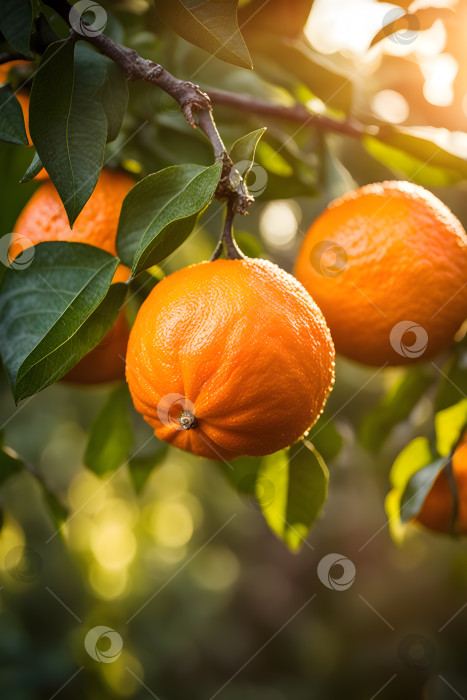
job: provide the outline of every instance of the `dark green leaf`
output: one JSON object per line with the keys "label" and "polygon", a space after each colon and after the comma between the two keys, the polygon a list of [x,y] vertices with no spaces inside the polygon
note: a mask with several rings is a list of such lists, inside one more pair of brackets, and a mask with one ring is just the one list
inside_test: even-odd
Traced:
{"label": "dark green leaf", "polygon": [[359,441],[367,449],[375,452],[380,449],[394,427],[399,423],[407,419],[414,408],[427,390],[433,383],[435,379],[434,375],[422,367],[418,367],[408,371],[396,382],[378,405],[370,410],[362,422],[359,429]]}
{"label": "dark green leaf", "polygon": [[323,413],[317,422],[309,432],[307,436],[307,441],[312,443],[318,452],[326,462],[330,461],[336,457],[342,449],[343,439],[335,426],[334,422],[328,417],[326,413]]}
{"label": "dark green leaf", "polygon": [[250,166],[242,169],[243,176],[246,177],[254,161],[257,144],[266,130],[265,127],[251,132],[242,137],[234,142],[230,152],[230,158],[234,164],[249,162]]}
{"label": "dark green leaf", "polygon": [[33,179],[42,169],[42,163],[36,151],[33,158],[33,159],[30,165],[19,183],[23,184]]}
{"label": "dark green leaf", "polygon": [[32,252],[34,256],[28,267],[18,269],[10,268],[6,271],[0,297],[0,338],[2,358],[7,371],[16,401],[38,392],[60,378],[99,342],[110,329],[117,316],[126,292],[126,285],[116,284],[110,285],[119,260],[106,252],[89,245],[79,243],[47,242],[38,244]]}
{"label": "dark green leaf", "polygon": [[28,138],[26,133],[22,109],[20,104],[14,95],[11,85],[7,84],[0,87],[0,140],[19,145],[28,146]]}
{"label": "dark green leaf", "polygon": [[33,17],[33,12],[31,0],[2,0],[0,7],[0,31],[15,50],[28,57],[32,56],[29,47],[31,29]]}
{"label": "dark green leaf", "polygon": [[117,239],[117,250],[123,262],[132,268],[133,276],[165,259],[169,255],[188,237],[194,226],[199,213],[209,204],[215,192],[222,168],[221,163],[205,168],[194,165],[173,166],[148,176],[137,184],[129,193],[124,201],[120,217]]}
{"label": "dark green leaf", "polygon": [[197,0],[155,0],[155,5],[159,15],[172,29],[186,40],[225,61],[244,68],[253,68],[248,50],[239,29],[237,19],[237,0],[205,0],[201,3]]}
{"label": "dark green leaf", "polygon": [[130,396],[126,384],[118,387],[110,393],[103,407],[92,423],[84,458],[84,462],[87,467],[98,475],[102,475],[107,472],[114,471],[127,461],[133,442],[133,433],[129,414]]}
{"label": "dark green leaf", "polygon": [[20,457],[14,451],[9,448],[4,446],[4,439],[3,434],[0,434],[0,486],[10,477],[19,474],[24,468],[24,463]]}
{"label": "dark green leaf", "polygon": [[287,451],[281,451],[263,458],[256,484],[259,505],[269,526],[284,542],[293,551],[299,551],[309,531],[316,519],[327,497],[329,474],[323,459],[310,443],[304,440],[295,445]]}
{"label": "dark green leaf", "polygon": [[236,491],[241,495],[247,495],[254,500],[255,494],[256,482],[261,464],[261,459],[256,457],[240,457],[228,463],[220,461],[215,462],[216,465],[224,475]]}
{"label": "dark green leaf", "polygon": [[153,469],[160,464],[166,455],[168,448],[168,444],[158,440],[158,446],[156,451],[148,455],[131,457],[128,463],[129,474],[134,488],[137,494],[141,493]]}
{"label": "dark green leaf", "polygon": [[440,379],[437,393],[435,399],[435,411],[440,411],[458,402],[467,396],[467,349],[463,343],[461,346],[457,347],[440,372]]}
{"label": "dark green leaf", "polygon": [[48,47],[43,57],[33,84],[30,106],[30,126],[31,136],[40,158],[52,180],[64,204],[71,226],[93,192],[101,170],[106,141],[116,138],[126,108],[127,90],[121,71],[112,61],[97,53],[87,45],[60,41]]}
{"label": "dark green leaf", "polygon": [[400,514],[402,522],[408,522],[418,515],[429,492],[436,478],[446,463],[446,458],[439,458],[415,472],[408,482],[402,496],[400,506]]}

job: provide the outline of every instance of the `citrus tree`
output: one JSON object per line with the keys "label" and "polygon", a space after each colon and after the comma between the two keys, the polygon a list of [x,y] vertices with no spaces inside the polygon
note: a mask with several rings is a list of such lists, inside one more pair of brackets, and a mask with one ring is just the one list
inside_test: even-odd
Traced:
{"label": "citrus tree", "polygon": [[[459,26],[451,9],[394,2],[379,18],[360,63],[350,52],[322,54],[309,40],[314,15],[313,0],[172,0],[105,2],[54,0],[3,0],[0,9],[0,136],[3,151],[1,237],[0,353],[14,403],[3,420],[0,476],[5,521],[12,530],[8,493],[15,478],[32,480],[47,511],[47,527],[69,545],[75,518],[83,506],[70,493],[77,474],[92,472],[99,489],[121,477],[128,502],[139,502],[156,471],[177,461],[180,449],[195,455],[192,469],[215,469],[293,553],[301,549],[319,516],[325,528],[330,463],[353,466],[363,453],[372,466],[394,462],[375,507],[385,504],[390,533],[397,542],[425,527],[449,537],[466,533],[464,436],[467,424],[467,375],[463,323],[467,314],[467,235],[448,205],[464,217],[458,186],[466,179],[464,93],[455,86],[448,109],[435,102],[422,104],[428,81],[416,59],[416,41],[448,28],[450,52],[461,58]],[[34,396],[32,421],[47,409],[52,384],[63,390],[87,431],[76,467],[51,480],[36,461],[37,450],[25,440],[24,448],[9,423]],[[27,566],[38,569],[31,554]]]}

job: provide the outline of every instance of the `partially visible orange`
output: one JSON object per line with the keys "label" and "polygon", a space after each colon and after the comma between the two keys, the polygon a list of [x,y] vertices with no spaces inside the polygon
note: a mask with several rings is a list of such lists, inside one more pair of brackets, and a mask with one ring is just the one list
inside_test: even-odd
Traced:
{"label": "partially visible orange", "polygon": [[[21,106],[23,112],[23,116],[24,120],[26,133],[28,138],[29,146],[33,144],[30,136],[29,125],[29,107],[30,99],[29,94],[25,92],[19,91],[15,95],[19,102]],[[44,167],[39,172],[34,179],[41,180],[48,179],[48,174]]]}
{"label": "partially visible orange", "polygon": [[132,329],[128,346],[126,376],[135,407],[153,428],[158,438],[197,455],[217,459],[229,459],[243,455],[255,456],[269,454],[293,444],[315,423],[321,413],[334,379],[334,347],[322,313],[302,286],[290,275],[269,261],[248,258],[240,260],[219,260],[201,263],[178,271],[163,279],[152,291],[140,309]]}
{"label": "partially visible orange", "polygon": [[0,65],[0,83],[5,83],[8,79],[8,74],[10,70],[16,67],[18,68],[27,67],[31,65],[31,61],[21,60],[16,60],[12,61],[9,61]]}
{"label": "partially visible orange", "polygon": [[18,218],[14,232],[28,239],[33,244],[45,241],[70,241],[92,244],[116,256],[116,237],[120,212],[123,200],[134,184],[134,179],[125,173],[103,169],[95,189],[70,230],[66,211],[56,190],[51,181],[46,181],[36,190]]}
{"label": "partially visible orange", "polygon": [[[108,170],[103,170],[93,193],[78,217],[72,229],[70,229],[65,209],[56,190],[51,181],[41,184],[22,211],[15,226],[10,249],[14,251],[15,242],[20,250],[45,241],[67,241],[91,244],[116,256],[116,238],[121,207],[125,196],[134,184],[134,180],[126,174]],[[92,383],[105,382],[123,378],[125,366],[124,360],[129,332],[124,309],[122,309],[114,325],[98,346],[85,356],[63,379],[79,383]],[[130,270],[119,264],[112,282],[125,282],[130,274]]]}
{"label": "partially visible orange", "polygon": [[422,187],[406,182],[384,182],[365,186],[333,201],[311,226],[304,240],[296,263],[295,274],[322,309],[332,334],[337,351],[350,358],[371,365],[399,365],[428,358],[445,349],[451,342],[467,315],[467,236],[460,222],[440,200]]}
{"label": "partially visible orange", "polygon": [[454,505],[453,497],[445,471],[441,471],[438,475],[426,497],[421,510],[414,520],[427,528],[440,533],[448,533],[467,534],[467,435],[455,450],[452,460],[452,471],[458,493],[458,510],[455,519],[452,518]]}

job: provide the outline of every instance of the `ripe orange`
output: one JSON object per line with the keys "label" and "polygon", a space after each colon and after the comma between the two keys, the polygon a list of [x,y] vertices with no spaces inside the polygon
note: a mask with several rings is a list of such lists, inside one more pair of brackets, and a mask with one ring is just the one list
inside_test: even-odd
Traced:
{"label": "ripe orange", "polygon": [[9,61],[0,65],[0,83],[5,83],[8,79],[8,74],[11,69],[15,68],[19,68],[31,66],[31,62],[24,60],[12,60],[14,61]]}
{"label": "ripe orange", "polygon": [[[22,211],[15,226],[10,248],[13,252],[15,244],[21,250],[44,241],[67,241],[91,244],[116,256],[116,238],[119,216],[123,199],[134,184],[133,178],[123,173],[103,169],[96,188],[75,222],[73,229],[70,229],[65,209],[56,190],[51,181],[41,184]],[[129,332],[124,309],[122,309],[113,327],[98,346],[89,353],[64,377],[68,380],[79,383],[91,383],[106,382],[124,377],[124,359]],[[112,282],[123,282],[128,279],[130,272],[125,266],[119,265]]]}
{"label": "ripe orange", "polygon": [[453,531],[458,534],[467,534],[467,435],[455,450],[452,460],[452,471],[458,494],[458,509],[456,517],[452,524],[452,518],[454,503],[448,480],[444,471],[439,473],[426,497],[421,510],[414,521],[436,532],[449,533]]}
{"label": "ripe orange", "polygon": [[323,311],[331,332],[337,351],[350,358],[371,365],[398,365],[432,356],[448,346],[467,315],[467,236],[460,222],[442,202],[422,187],[406,182],[385,182],[369,185],[348,193],[330,204],[309,229],[298,256],[295,273]]}
{"label": "ripe orange", "polygon": [[[33,144],[30,136],[29,125],[29,108],[30,98],[28,93],[22,92],[17,92],[15,96],[18,100],[21,106],[23,112],[23,116],[24,120],[26,133],[28,138],[29,146]],[[39,180],[43,180],[48,178],[48,174],[44,167],[39,172],[34,179]]]}
{"label": "ripe orange", "polygon": [[219,260],[197,264],[170,275],[157,285],[142,305],[131,332],[128,346],[126,376],[135,407],[153,428],[158,438],[197,455],[217,459],[228,459],[244,455],[265,455],[286,447],[298,440],[315,422],[321,413],[334,379],[334,348],[323,315],[305,290],[293,277],[270,262],[248,258],[241,260]]}

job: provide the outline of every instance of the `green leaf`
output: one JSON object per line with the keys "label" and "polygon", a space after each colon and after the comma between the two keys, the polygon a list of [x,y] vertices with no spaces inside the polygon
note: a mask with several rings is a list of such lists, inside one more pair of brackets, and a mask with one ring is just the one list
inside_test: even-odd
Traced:
{"label": "green leaf", "polygon": [[251,164],[243,171],[243,176],[246,177],[254,161],[257,144],[266,130],[266,126],[251,132],[235,141],[230,152],[230,158],[234,164],[247,161]]}
{"label": "green leaf", "polygon": [[438,453],[443,457],[447,456],[456,445],[465,429],[467,425],[467,398],[452,406],[436,413],[435,418],[436,440],[436,445]]}
{"label": "green leaf", "polygon": [[15,50],[28,57],[31,56],[29,45],[33,16],[33,12],[31,0],[2,0],[0,7],[0,31]]}
{"label": "green leaf", "polygon": [[[312,93],[330,107],[347,113],[351,111],[353,87],[348,77],[337,71],[333,65],[319,54],[313,51],[304,39],[291,39],[284,37],[272,39],[263,33],[257,33],[249,38],[249,45],[255,65],[255,69],[274,84],[281,83],[288,83],[290,87],[299,84],[305,85]],[[282,75],[286,80],[281,80]],[[310,125],[312,120],[310,115]]]}
{"label": "green leaf", "polygon": [[458,346],[440,371],[440,380],[437,393],[435,399],[435,411],[440,411],[458,402],[467,396],[467,349],[464,342]]}
{"label": "green leaf", "polygon": [[10,268],[6,270],[0,297],[0,350],[16,401],[38,392],[60,378],[97,344],[111,328],[119,311],[127,289],[125,284],[110,284],[119,260],[106,252],[86,244],[58,242],[39,243],[33,250],[34,256],[28,267],[16,269]]}
{"label": "green leaf", "polygon": [[307,435],[307,441],[312,443],[318,452],[326,462],[333,460],[341,451],[343,444],[343,439],[336,427],[334,422],[329,418],[325,412],[320,417],[317,423],[311,429]]}
{"label": "green leaf", "polygon": [[399,454],[391,467],[390,476],[391,485],[397,489],[403,490],[412,476],[419,470],[433,461],[440,456],[435,454],[426,437],[417,437],[408,444]]}
{"label": "green leaf", "polygon": [[382,446],[395,426],[407,418],[436,378],[423,367],[417,367],[406,372],[397,380],[379,404],[371,409],[363,420],[359,428],[359,442],[368,450],[377,452]]}
{"label": "green leaf", "polygon": [[45,503],[49,514],[55,529],[60,530],[65,522],[68,518],[69,514],[68,508],[62,503],[56,495],[47,489],[43,483],[41,483],[42,491]]}
{"label": "green leaf", "polygon": [[9,478],[18,474],[24,469],[24,463],[20,457],[12,450],[4,445],[4,437],[2,433],[0,433],[0,486]]}
{"label": "green leaf", "polygon": [[42,59],[32,87],[30,107],[30,126],[31,136],[39,156],[62,200],[72,225],[92,193],[97,182],[102,166],[106,141],[116,138],[126,108],[127,88],[120,69],[109,59],[97,53],[87,45],[60,41],[48,47]]}
{"label": "green leaf", "polygon": [[256,484],[258,502],[268,525],[284,542],[293,551],[299,551],[311,527],[315,521],[327,497],[329,474],[323,459],[310,443],[304,440],[286,451],[281,451],[263,458]]}
{"label": "green leaf", "polygon": [[98,475],[102,475],[108,472],[114,471],[125,463],[128,459],[133,442],[133,433],[129,414],[130,396],[126,384],[118,387],[110,393],[103,407],[92,423],[84,458],[84,462],[87,467]]}
{"label": "green leaf", "polygon": [[158,440],[158,446],[156,451],[148,455],[131,457],[128,463],[129,474],[134,488],[137,494],[141,493],[153,469],[160,464],[166,455],[168,448],[168,444]]}
{"label": "green leaf", "polygon": [[446,464],[446,458],[438,458],[429,464],[423,467],[413,474],[409,480],[403,492],[400,504],[400,516],[403,523],[409,522],[418,515],[428,494],[435,480],[440,472]]}
{"label": "green leaf", "polygon": [[30,164],[24,175],[20,181],[21,185],[33,179],[41,171],[43,166],[41,161],[36,151],[33,158]]}
{"label": "green leaf", "polygon": [[210,202],[216,189],[223,165],[218,163],[207,168],[194,165],[173,166],[148,176],[139,182],[127,195],[122,206],[117,237],[117,251],[123,262],[131,268],[133,277],[142,271],[162,261],[176,249],[190,234],[200,213]]}
{"label": "green leaf", "polygon": [[254,500],[256,484],[261,465],[261,458],[255,457],[240,457],[230,462],[215,461],[215,464],[220,470],[235,490],[241,495],[247,496]]}
{"label": "green leaf", "polygon": [[362,142],[370,154],[398,174],[406,175],[415,182],[427,186],[448,186],[462,179],[467,178],[467,160],[441,144],[442,136],[441,131],[432,127],[381,127],[377,138],[372,136],[365,136]]}
{"label": "green leaf", "polygon": [[243,68],[251,69],[252,65],[249,53],[238,26],[237,17],[237,0],[205,0],[201,2],[197,0],[155,0],[156,9],[161,19],[183,38],[220,59]]}
{"label": "green leaf", "polygon": [[26,133],[22,109],[20,104],[14,94],[10,85],[7,84],[0,87],[0,140],[18,145],[29,146],[28,138]]}

